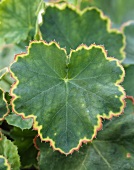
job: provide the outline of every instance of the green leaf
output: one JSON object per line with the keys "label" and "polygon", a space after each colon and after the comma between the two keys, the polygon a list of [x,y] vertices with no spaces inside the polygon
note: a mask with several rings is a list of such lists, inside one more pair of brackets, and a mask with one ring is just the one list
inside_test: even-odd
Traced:
{"label": "green leaf", "polygon": [[50,146],[44,142],[41,143],[38,139],[37,141],[37,145],[40,149],[39,158],[38,157],[39,162],[40,170],[45,170],[49,169],[54,170],[75,170],[91,170],[98,170],[96,169],[103,170],[129,170],[133,169],[134,165],[134,106],[131,101],[127,99],[127,106],[125,109],[125,113],[118,118],[114,118],[110,121],[105,121],[104,123],[103,130],[99,132],[96,140],[95,140],[91,143],[87,145],[84,144],[80,149],[79,152],[74,152],[73,155],[69,155],[66,157],[65,155],[61,154],[57,151],[53,152],[52,148],[48,147]]}
{"label": "green leaf", "polygon": [[0,87],[5,91],[9,92],[10,89],[12,84],[13,84],[13,79],[11,78],[7,68],[13,61],[15,56],[15,54],[25,52],[26,50],[26,46],[28,43],[28,41],[24,41],[26,42],[23,42],[17,45],[11,44],[5,45],[4,43],[4,45],[0,47],[0,62],[1,60],[0,65]]}
{"label": "green leaf", "polygon": [[2,79],[4,75],[8,72],[8,68],[6,67],[0,70],[0,81]]}
{"label": "green leaf", "polygon": [[87,8],[86,10],[82,11],[78,11],[74,8],[70,6],[65,4],[62,8],[58,5],[52,5],[47,7],[44,15],[43,16],[43,22],[40,28],[42,34],[42,38],[48,42],[55,40],[59,43],[61,47],[66,47],[67,52],[68,54],[70,53],[70,49],[76,49],[81,43],[88,45],[88,46],[94,43],[98,45],[103,44],[108,52],[108,56],[116,57],[121,61],[124,57],[123,47],[124,45],[124,39],[123,35],[119,31],[110,29],[110,24],[108,18],[104,17],[103,15],[98,9],[94,8]]}
{"label": "green leaf", "polygon": [[11,168],[11,169],[16,170],[20,170],[20,161],[19,156],[17,151],[17,147],[9,140],[2,134],[1,133],[0,146],[0,155],[2,155],[7,159],[9,164]]}
{"label": "green leaf", "polygon": [[42,3],[42,0],[2,0],[0,3],[0,37],[4,39],[5,39],[6,42],[11,43],[18,43],[22,40],[26,40],[30,35],[30,39],[34,37],[36,28],[37,16]]}
{"label": "green leaf", "polygon": [[126,58],[123,62],[123,64],[134,64],[134,22],[130,23],[132,22],[128,23],[126,26],[125,25],[123,30],[126,37],[126,45],[125,50],[126,54]]}
{"label": "green leaf", "polygon": [[24,129],[30,129],[31,128],[33,123],[33,119],[30,118],[26,119],[25,119],[20,116],[13,113],[10,114],[5,118],[8,124],[13,126],[18,127],[23,130]]}
{"label": "green leaf", "polygon": [[10,170],[11,168],[9,164],[8,165],[8,160],[4,157],[1,155],[0,156],[0,170]]}
{"label": "green leaf", "polygon": [[21,129],[17,128],[14,127],[11,131],[11,136],[14,140],[14,144],[18,147],[18,152],[20,156],[21,164],[21,168],[30,168],[33,164],[33,166],[37,167],[37,154],[38,152],[36,148],[34,147],[33,140],[37,134],[35,131],[29,130],[24,130],[22,131]]}
{"label": "green leaf", "polygon": [[113,115],[117,116],[121,113],[124,107],[124,102],[123,102],[125,95],[123,89],[119,84],[122,80],[124,76],[124,70],[117,60],[112,58],[108,58],[104,49],[100,46],[92,45],[89,47],[81,46],[75,51],[71,51],[70,55],[67,57],[65,50],[60,48],[57,44],[53,42],[49,44],[42,42],[34,42],[29,45],[28,54],[21,54],[16,57],[16,60],[10,69],[12,76],[16,79],[16,83],[12,89],[11,94],[13,98],[12,102],[12,107],[14,112],[26,118],[34,117],[34,122],[33,127],[38,130],[38,133],[43,141],[50,141],[54,148],[61,151],[63,153],[70,153],[75,149],[79,148],[82,141],[91,141],[96,134],[97,130],[101,128],[101,117],[105,118],[109,118]]}
{"label": "green leaf", "polygon": [[119,28],[123,23],[128,21],[130,20],[134,20],[134,2],[133,0],[129,0],[129,2],[128,4],[128,0],[82,0],[81,3],[81,7],[82,9],[88,6],[93,6],[97,7],[103,11],[105,15],[109,16],[112,21],[112,27],[114,27]]}
{"label": "green leaf", "polygon": [[2,121],[3,120],[6,115],[7,117],[7,115],[9,112],[8,106],[7,102],[5,98],[5,94],[3,90],[0,88],[0,121]]}
{"label": "green leaf", "polygon": [[6,45],[8,44],[6,44],[0,47],[0,62],[1,60],[0,65],[0,69],[4,69],[2,68],[7,67],[9,66],[11,62],[13,62],[15,55],[15,54],[23,52],[25,52],[25,48],[26,44],[29,44],[27,43],[22,43],[17,45],[11,44]]}
{"label": "green leaf", "polygon": [[9,72],[5,72],[0,79],[0,89],[1,87],[4,91],[9,92],[12,84],[13,83],[13,79],[11,77]]}
{"label": "green leaf", "polygon": [[123,84],[123,86],[125,89],[127,95],[129,96],[133,96],[134,98],[134,65],[131,65],[125,68],[125,76]]}

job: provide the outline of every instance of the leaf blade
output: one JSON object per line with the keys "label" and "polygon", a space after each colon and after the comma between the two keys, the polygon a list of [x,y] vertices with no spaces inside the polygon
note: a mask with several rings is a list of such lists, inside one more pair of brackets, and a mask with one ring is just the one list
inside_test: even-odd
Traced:
{"label": "leaf blade", "polygon": [[4,120],[5,116],[7,116],[9,112],[8,105],[8,104],[5,98],[5,94],[3,90],[0,88],[0,121]]}
{"label": "leaf blade", "polygon": [[[124,47],[124,36],[119,31],[110,29],[110,23],[107,17],[104,17],[100,10],[96,8],[88,8],[82,11],[79,11],[75,8],[70,5],[65,4],[61,7],[60,5],[52,5],[51,3],[51,5],[47,7],[44,15],[43,16],[43,22],[40,28],[42,36],[42,39],[46,40],[48,42],[55,40],[60,43],[61,48],[62,47],[66,47],[67,52],[68,54],[70,53],[70,49],[74,49],[74,50],[82,43],[87,45],[88,46],[94,43],[98,45],[100,45],[100,44],[105,46],[106,50],[108,50],[108,56],[112,56],[119,59],[119,60],[123,60],[125,57],[125,55],[123,51]],[[94,24],[91,25],[86,23],[92,23],[94,20]],[[115,41],[118,42],[115,46]]]}
{"label": "leaf blade", "polygon": [[[106,57],[106,52],[102,47],[94,45],[87,47],[84,46],[80,47],[75,51],[70,54],[71,57],[66,56],[66,52],[53,42],[49,44],[42,42],[35,42],[35,41],[30,44],[28,54],[19,55],[10,69],[12,76],[15,78],[16,82],[15,86],[11,89],[11,94],[13,98],[12,103],[13,111],[18,114],[26,118],[34,117],[34,129],[37,129],[42,140],[50,141],[53,147],[63,153],[70,153],[79,148],[83,141],[91,141],[96,135],[98,129],[101,128],[101,117],[106,118],[111,118],[113,115],[118,116],[122,111],[124,107],[124,100],[125,94],[122,87],[118,84],[123,81],[124,74],[124,70],[123,68],[116,59]],[[109,67],[109,71],[113,70],[113,77],[108,78],[107,82],[110,82],[107,88],[111,87],[111,90],[104,98],[109,97],[110,102],[114,103],[113,105],[107,104],[107,101],[104,102],[102,97],[97,97],[92,94],[92,90],[97,90],[92,88],[96,85],[97,78],[90,86],[87,82],[81,81],[82,90],[79,89],[80,94],[78,91],[77,86],[81,86],[77,83],[76,88],[74,85],[75,80],[72,75],[81,69],[78,67],[79,63],[81,68],[86,67],[83,65],[88,63],[91,59],[94,60],[90,68],[87,68],[85,75],[91,76],[90,72],[97,74],[100,72],[95,72],[96,68],[93,63],[103,63],[98,70],[104,72],[103,67],[107,70]],[[76,128],[71,120],[73,120],[79,124],[79,130],[81,133],[76,133]],[[101,91],[101,96],[106,88],[101,89],[98,81],[97,84],[98,91]],[[86,95],[87,91],[83,91],[85,87],[91,94]],[[96,101],[96,105],[92,105],[92,101]],[[30,72],[30,74],[25,75],[25,72]],[[83,57],[83,63],[80,62]],[[79,55],[81,58],[79,61]],[[19,73],[21,68],[21,74]],[[79,115],[76,112],[78,111]]]}
{"label": "leaf blade", "polygon": [[20,161],[19,156],[17,151],[17,147],[9,140],[2,134],[0,134],[1,135],[0,146],[0,155],[3,155],[7,159],[9,164],[11,168],[15,170],[19,170],[20,166]]}
{"label": "leaf blade", "polygon": [[29,37],[28,36],[34,37],[35,33],[36,22],[37,18],[37,11],[39,6],[42,1],[41,0],[37,0],[33,1],[32,0],[28,1],[24,0],[25,1],[17,0],[12,1],[10,0],[4,0],[0,2],[0,35],[6,42],[11,43],[19,43],[21,40],[25,40]]}

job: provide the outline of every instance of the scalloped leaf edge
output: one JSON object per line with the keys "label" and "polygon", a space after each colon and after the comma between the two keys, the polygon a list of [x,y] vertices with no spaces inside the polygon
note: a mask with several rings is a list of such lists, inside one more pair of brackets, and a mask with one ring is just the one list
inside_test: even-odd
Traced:
{"label": "scalloped leaf edge", "polygon": [[[123,113],[126,105],[125,101],[126,95],[126,94],[123,87],[119,84],[124,80],[125,74],[125,72],[123,67],[120,63],[120,61],[116,59],[111,57],[107,57],[107,53],[104,47],[104,46],[92,44],[89,47],[83,44],[79,45],[76,50],[71,50],[70,55],[73,52],[81,50],[83,48],[88,50],[94,47],[99,48],[101,49],[107,61],[108,59],[109,63],[111,61],[116,61],[117,66],[122,70],[122,75],[120,75],[120,79],[119,79],[115,82],[115,86],[118,86],[119,91],[123,92],[122,93],[122,96],[118,99],[121,101],[122,105],[120,108],[120,111],[116,113],[111,112],[110,110],[109,115],[110,116],[106,116],[105,113],[103,116],[97,115],[98,121],[98,122],[94,129],[94,134],[92,135],[92,139],[87,139],[86,137],[82,139],[80,139],[78,144],[77,147],[73,148],[67,153],[65,153],[62,149],[58,148],[55,147],[55,142],[51,139],[49,137],[45,138],[43,138],[41,133],[40,132],[42,128],[42,125],[38,125],[38,123],[36,120],[36,116],[32,115],[27,116],[26,117],[24,113],[18,113],[15,109],[14,100],[15,100],[19,97],[13,93],[14,89],[16,88],[19,83],[19,81],[15,75],[10,69],[11,76],[15,79],[16,82],[12,85],[10,92],[11,97],[12,95],[11,103],[13,112],[17,114],[22,116],[24,119],[27,118],[33,118],[33,129],[38,131],[38,136],[40,136],[41,141],[50,142],[50,147],[51,145],[54,150],[58,150],[61,154],[62,153],[66,155],[72,154],[74,151],[78,151],[82,144],[83,143],[92,142],[92,141],[96,136],[98,131],[102,129],[102,118],[106,119],[110,119],[114,116],[118,116],[117,117]],[[31,41],[29,45],[29,47],[27,47],[27,52],[25,53],[17,54],[14,59],[14,61],[12,64],[16,62],[17,62],[18,57],[20,57],[22,58],[28,55],[30,51],[31,45],[34,43],[38,43],[42,42],[45,44],[43,45],[49,46],[53,44],[55,44],[59,49],[64,51],[67,56],[65,48],[60,48],[59,44],[54,41],[52,41],[49,43],[46,42],[42,40],[40,41]]]}
{"label": "scalloped leaf edge", "polygon": [[[122,61],[121,59],[120,62],[123,62],[126,57],[126,54],[124,50],[125,50],[126,43],[126,39],[124,34],[122,34],[122,30],[118,30],[111,27],[112,23],[111,25],[111,21],[109,17],[105,15],[104,16],[103,10],[102,12],[99,8],[95,7],[86,7],[85,9],[81,10],[73,5],[74,4],[70,4],[65,2],[66,3],[60,4],[55,4],[57,3],[51,4],[53,3],[46,4],[46,8],[48,7],[52,7],[52,8],[56,7],[58,9],[62,11],[63,10],[68,7],[69,8],[80,16],[81,16],[88,11],[93,10],[93,9],[97,11],[99,14],[101,19],[107,22],[106,27],[106,28],[109,33],[113,33],[120,34],[123,36],[123,45],[120,49],[120,53],[122,57]],[[40,32],[40,37],[42,41],[43,39],[41,33]],[[40,27],[43,23],[43,18],[42,21],[39,25]],[[40,15],[44,15],[45,14],[45,10],[44,12]],[[100,45],[101,47],[101,44]]]}

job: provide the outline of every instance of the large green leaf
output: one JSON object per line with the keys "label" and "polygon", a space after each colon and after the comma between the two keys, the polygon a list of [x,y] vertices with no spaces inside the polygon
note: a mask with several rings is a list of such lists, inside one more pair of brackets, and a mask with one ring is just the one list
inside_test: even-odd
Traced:
{"label": "large green leaf", "polygon": [[18,43],[22,40],[26,40],[30,35],[30,38],[34,36],[36,27],[37,16],[42,3],[42,0],[2,0],[0,3],[0,37],[4,39],[5,39],[6,42],[11,43]]}
{"label": "large green leaf", "polygon": [[42,34],[42,38],[48,42],[55,40],[59,43],[61,47],[66,47],[67,52],[68,54],[70,53],[70,49],[76,49],[79,45],[83,43],[89,46],[90,45],[94,43],[99,44],[97,45],[103,44],[108,52],[108,56],[116,57],[121,61],[124,57],[123,48],[124,44],[123,46],[124,41],[123,36],[121,33],[114,30],[110,30],[109,28],[110,24],[108,18],[104,17],[102,13],[98,10],[95,8],[89,8],[83,11],[78,11],[74,8],[70,6],[66,5],[63,5],[63,7],[56,5],[51,6],[53,5],[47,7],[44,15],[43,16],[43,22],[40,28]]}
{"label": "large green leaf", "polygon": [[134,98],[134,65],[131,65],[125,68],[126,75],[124,79],[123,85],[125,89],[127,95],[129,96],[133,96]]}
{"label": "large green leaf", "polygon": [[119,84],[122,80],[124,76],[124,70],[117,60],[112,58],[108,58],[104,49],[100,46],[92,45],[89,47],[82,45],[76,51],[72,51],[69,56],[67,56],[65,50],[60,48],[57,44],[53,42],[49,44],[40,41],[38,42],[32,42],[29,47],[28,54],[21,54],[17,56],[15,61],[10,69],[13,77],[16,79],[16,83],[12,89],[10,94],[13,96],[12,105],[14,112],[27,118],[32,117],[34,118],[34,123],[33,127],[38,130],[38,133],[43,141],[50,141],[54,148],[64,153],[71,153],[72,151],[80,146],[82,141],[91,141],[96,134],[97,130],[101,128],[101,117],[106,118],[111,118],[113,114],[116,116],[120,114],[124,108],[124,104],[123,100],[125,96],[123,89]]}
{"label": "large green leaf", "polygon": [[20,161],[18,153],[17,148],[11,141],[7,139],[4,135],[0,133],[1,137],[0,142],[0,155],[2,155],[7,159],[9,164],[11,168],[11,169],[16,170],[20,170]]}
{"label": "large green leaf", "polygon": [[80,148],[79,152],[75,152],[71,155],[67,156],[63,155],[58,152],[57,151],[53,152],[52,148],[48,147],[50,146],[44,142],[41,143],[38,139],[37,146],[38,146],[40,150],[39,159],[38,157],[39,161],[40,170],[45,170],[49,169],[54,170],[89,170],[120,170],[118,169],[125,170],[133,170],[134,166],[134,111],[134,106],[131,101],[127,99],[127,106],[125,109],[125,113],[118,118],[114,118],[110,121],[106,121],[104,122],[103,131],[99,132],[96,140],[95,140],[90,144],[86,145],[84,144],[82,148]]}
{"label": "large green leaf", "polygon": [[129,3],[128,0],[82,0],[81,3],[81,8],[83,8],[89,6],[94,6],[100,8],[104,13],[105,14],[109,16],[112,21],[112,26],[115,27],[119,28],[123,23],[128,21],[130,20],[134,20],[134,2],[133,0],[129,0]]}
{"label": "large green leaf", "polygon": [[0,170],[11,170],[11,168],[9,164],[7,159],[1,155],[0,156]]}
{"label": "large green leaf", "polygon": [[4,91],[0,88],[0,121],[4,119],[4,118],[8,113],[9,111],[7,101],[5,99],[5,95]]}
{"label": "large green leaf", "polygon": [[130,23],[123,27],[125,28],[123,30],[126,37],[126,45],[125,49],[126,55],[126,59],[122,62],[125,64],[134,64],[134,22],[132,22]]}
{"label": "large green leaf", "polygon": [[32,165],[36,167],[37,165],[37,154],[38,152],[36,148],[34,147],[33,140],[37,134],[36,132],[31,130],[32,129],[28,130],[24,130],[22,131],[21,129],[17,128],[14,127],[11,131],[10,136],[14,139],[14,143],[18,148],[18,152],[20,156],[21,166],[21,168],[27,168],[32,166]]}

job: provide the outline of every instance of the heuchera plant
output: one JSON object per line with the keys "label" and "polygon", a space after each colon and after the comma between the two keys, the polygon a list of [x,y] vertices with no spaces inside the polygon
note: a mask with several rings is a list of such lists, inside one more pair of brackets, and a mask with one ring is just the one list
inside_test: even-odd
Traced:
{"label": "heuchera plant", "polygon": [[94,170],[130,170],[134,169],[134,66],[134,16],[134,1],[118,0],[68,0],[70,1],[45,2],[42,0],[1,0],[0,3],[0,170],[18,170],[22,169],[31,170]]}

